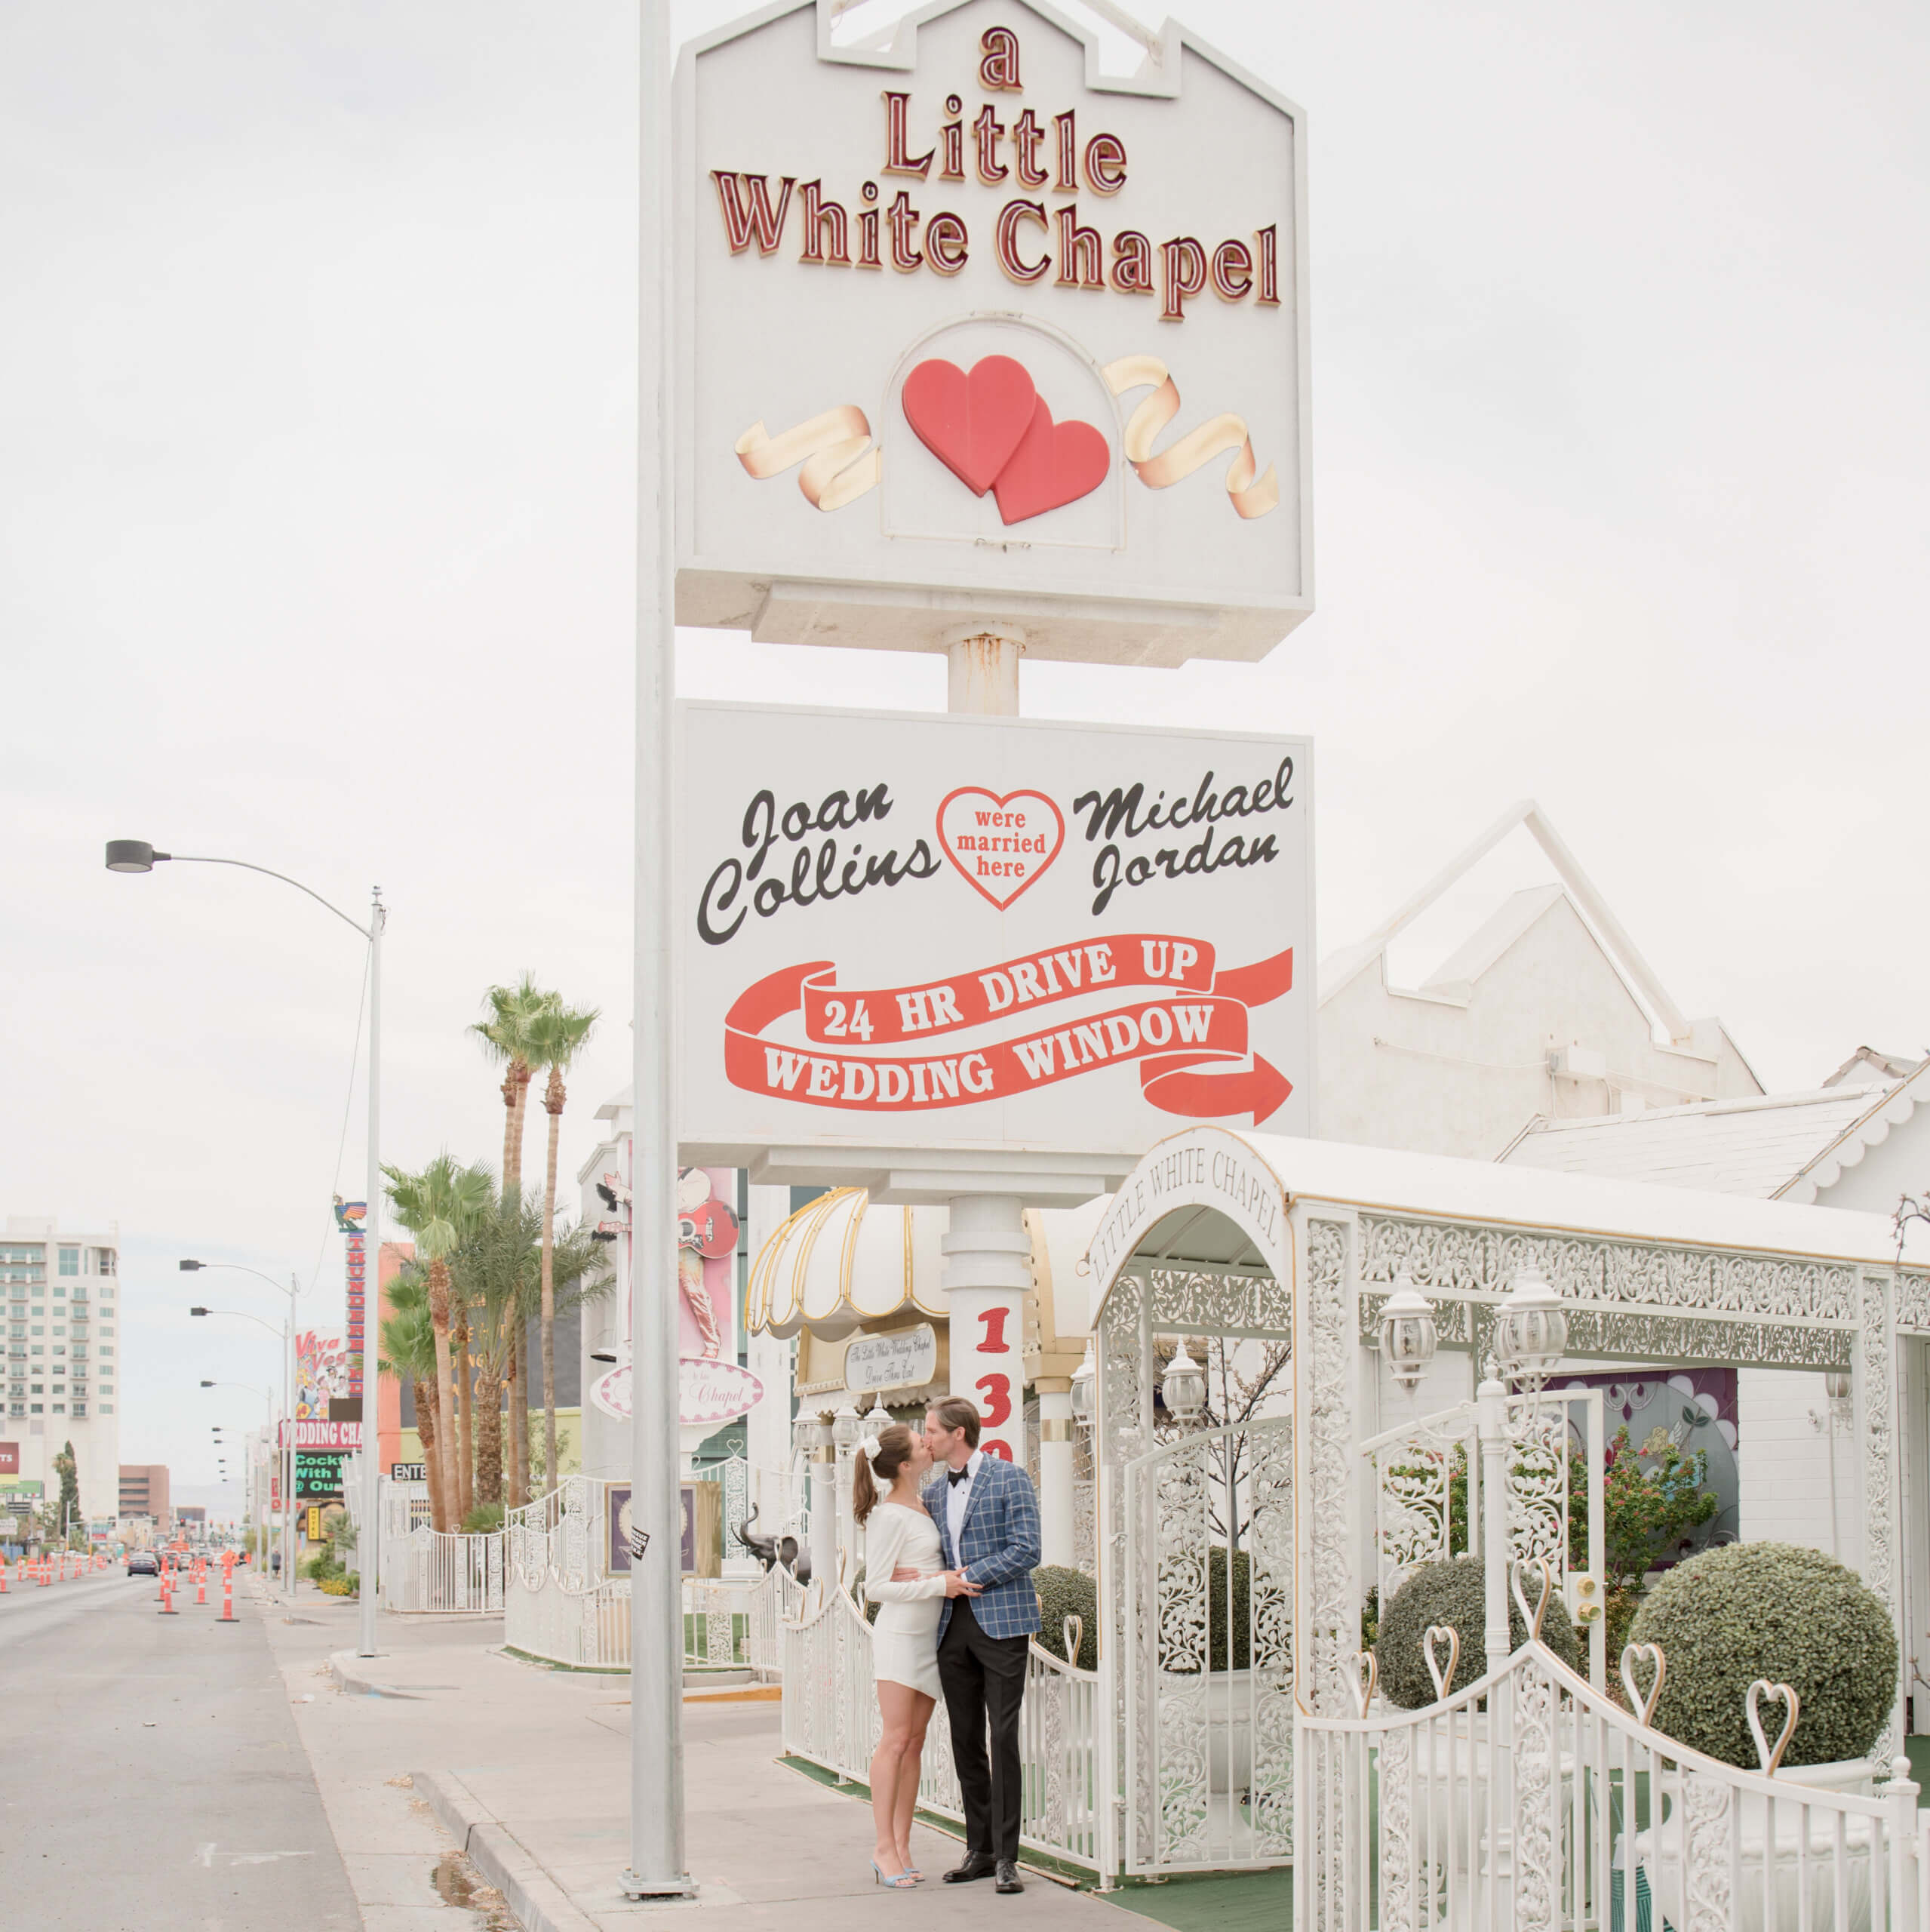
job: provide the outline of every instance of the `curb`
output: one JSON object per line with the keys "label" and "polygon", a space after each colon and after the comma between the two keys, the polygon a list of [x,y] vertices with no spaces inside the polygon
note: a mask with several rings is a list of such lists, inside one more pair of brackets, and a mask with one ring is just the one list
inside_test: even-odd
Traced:
{"label": "curb", "polygon": [[523,1932],[599,1932],[595,1921],[579,1909],[509,1831],[490,1815],[459,1777],[449,1772],[413,1773],[413,1786],[488,1882],[502,1893]]}

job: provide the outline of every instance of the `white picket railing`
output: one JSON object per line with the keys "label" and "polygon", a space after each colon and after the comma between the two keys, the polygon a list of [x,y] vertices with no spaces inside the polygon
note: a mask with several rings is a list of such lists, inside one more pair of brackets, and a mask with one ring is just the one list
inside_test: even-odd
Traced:
{"label": "white picket railing", "polygon": [[1358,1718],[1301,1714],[1296,1760],[1296,1932],[1916,1932],[1926,1908],[1925,1847],[1904,1760],[1879,1789],[1827,1789],[1802,1782],[1813,1767],[1755,1774],[1689,1750],[1620,1709],[1532,1638],[1507,1662],[1452,1697],[1412,1712],[1378,1706]]}
{"label": "white picket railing", "polygon": [[381,1554],[379,1590],[382,1608],[395,1613],[498,1615],[505,1609],[504,1540],[500,1533],[464,1535],[439,1533],[424,1526],[385,1541]]}
{"label": "white picket railing", "polygon": [[[814,1583],[798,1614],[784,1625],[782,1734],[785,1751],[850,1779],[867,1783],[879,1733],[878,1707],[873,1675],[870,1627],[848,1594]],[[1030,1647],[1022,1722],[1022,1844],[1036,1852],[1096,1869],[1099,1863],[1099,1791],[1096,1743],[1098,1676],[1067,1664],[1034,1643]],[[927,1732],[919,1795],[921,1807],[962,1823],[963,1807],[952,1761],[948,1724],[942,1704]],[[1076,1655],[1076,1632],[1068,1632],[1068,1650]]]}

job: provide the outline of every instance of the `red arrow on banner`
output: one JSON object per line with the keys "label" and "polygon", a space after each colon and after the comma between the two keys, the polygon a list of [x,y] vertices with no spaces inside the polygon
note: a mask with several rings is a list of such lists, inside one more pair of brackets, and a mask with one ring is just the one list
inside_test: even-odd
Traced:
{"label": "red arrow on banner", "polygon": [[1186,1072],[1148,1074],[1154,1063],[1142,1063],[1143,1097],[1163,1110],[1192,1118],[1226,1118],[1250,1112],[1254,1126],[1261,1125],[1277,1111],[1292,1091],[1292,1082],[1256,1052],[1252,1069],[1228,1075]]}

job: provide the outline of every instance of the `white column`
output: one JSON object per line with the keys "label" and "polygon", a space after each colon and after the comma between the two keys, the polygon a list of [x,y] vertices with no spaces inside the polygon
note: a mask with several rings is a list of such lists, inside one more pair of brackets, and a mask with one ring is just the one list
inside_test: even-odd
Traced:
{"label": "white column", "polygon": [[[940,1244],[947,1261],[943,1278],[948,1308],[951,1392],[975,1401],[982,1416],[981,1448],[1023,1465],[1023,1294],[1031,1284],[1030,1241],[1023,1223],[1024,1199],[1017,1194],[954,1196],[949,1203],[949,1227]],[[1013,717],[1019,713],[1019,666],[1024,635],[1009,626],[960,632],[948,641],[948,710],[955,713]]]}
{"label": "white column", "polygon": [[1043,1378],[1036,1384],[1040,1407],[1040,1491],[1043,1561],[1046,1565],[1072,1568],[1075,1564],[1074,1444],[1074,1430],[1069,1379]]}
{"label": "white column", "polygon": [[948,1306],[951,1392],[975,1401],[982,1417],[981,1448],[1023,1465],[1023,1294],[1031,1283],[1031,1239],[1023,1222],[1023,1199],[1015,1194],[954,1196],[950,1203],[949,1226],[940,1244],[947,1261],[942,1279]]}

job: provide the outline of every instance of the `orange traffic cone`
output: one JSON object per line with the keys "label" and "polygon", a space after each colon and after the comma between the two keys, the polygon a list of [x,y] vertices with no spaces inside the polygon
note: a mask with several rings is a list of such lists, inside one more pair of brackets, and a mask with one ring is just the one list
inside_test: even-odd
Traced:
{"label": "orange traffic cone", "polygon": [[224,1575],[223,1586],[223,1598],[222,1614],[215,1620],[220,1623],[238,1623],[232,1608],[232,1578],[231,1571]]}
{"label": "orange traffic cone", "polygon": [[165,1615],[177,1614],[172,1601],[173,1592],[171,1575],[164,1575],[162,1590],[162,1604],[160,1614]]}
{"label": "orange traffic cone", "polygon": [[195,1601],[198,1605],[205,1605],[207,1599],[205,1573],[204,1570],[196,1572],[196,1595]]}

